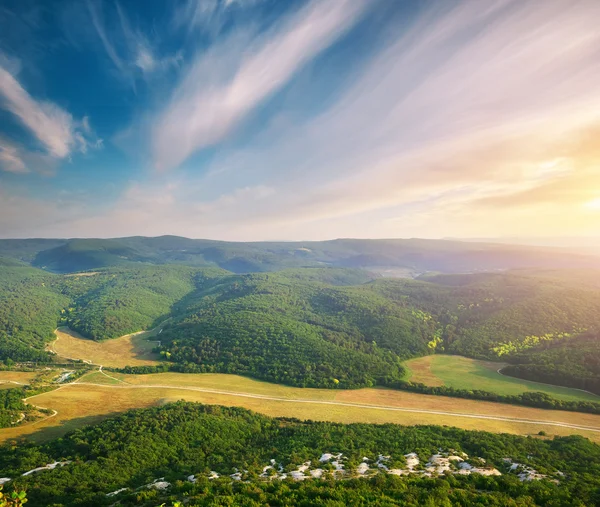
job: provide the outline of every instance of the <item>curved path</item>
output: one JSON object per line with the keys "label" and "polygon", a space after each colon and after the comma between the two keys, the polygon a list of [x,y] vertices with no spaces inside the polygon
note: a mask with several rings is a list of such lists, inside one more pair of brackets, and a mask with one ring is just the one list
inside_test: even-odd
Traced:
{"label": "curved path", "polygon": [[103,367],[101,364],[99,367],[99,372],[108,378],[116,381],[122,383],[126,384],[128,383],[120,379],[118,379],[110,375],[103,371]]}
{"label": "curved path", "polygon": [[70,361],[81,361],[86,364],[93,365],[92,361],[87,359],[80,359],[67,357],[60,354],[59,354],[57,350],[56,352],[55,345],[58,341],[60,337],[56,332],[60,329],[58,327],[54,332],[56,339],[51,342],[49,342],[47,346],[47,350],[51,352],[57,356],[57,357],[61,357]]}
{"label": "curved path", "polygon": [[196,387],[157,385],[134,385],[130,384],[118,385],[111,385],[81,382],[62,385],[62,389],[72,385],[85,385],[117,389],[164,389],[185,390],[238,397],[250,398],[291,403],[297,403],[341,406],[401,412],[419,413],[423,414],[440,415],[451,417],[494,420],[499,421],[552,426],[589,431],[600,433],[600,427],[583,426],[554,421],[546,421],[478,414],[468,414],[440,411],[387,406],[320,400],[302,399],[292,399],[255,394],[226,391]]}
{"label": "curved path", "polygon": [[[36,420],[28,424],[20,425],[24,427],[27,426],[32,426],[58,415],[58,411],[52,409],[52,413],[46,417]],[[37,394],[22,399],[24,402],[30,405],[35,408],[45,410],[49,410],[48,408],[35,405],[27,402],[27,400],[47,393],[45,392]],[[65,386],[62,386],[52,391],[46,391],[48,392],[52,392],[56,391],[60,389]]]}

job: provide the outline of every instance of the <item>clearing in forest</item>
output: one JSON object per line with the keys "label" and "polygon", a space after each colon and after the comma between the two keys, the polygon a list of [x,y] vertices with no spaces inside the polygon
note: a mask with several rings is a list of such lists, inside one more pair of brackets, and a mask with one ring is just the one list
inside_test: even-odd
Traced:
{"label": "clearing in forest", "polygon": [[21,384],[25,385],[30,383],[33,378],[39,373],[35,371],[28,372],[18,371],[4,371],[0,370],[0,389],[5,388],[12,388],[17,387]]}
{"label": "clearing in forest", "polygon": [[55,332],[57,339],[49,345],[49,349],[61,357],[71,359],[77,359],[96,364],[112,367],[137,366],[152,365],[158,364],[158,355],[151,351],[158,342],[147,339],[153,335],[152,331],[129,334],[121,337],[100,342],[84,338],[75,332],[65,327],[60,327]]}
{"label": "clearing in forest", "polygon": [[55,390],[32,397],[30,403],[55,410],[56,416],[21,426],[0,430],[0,441],[26,436],[35,440],[43,440],[61,435],[70,430],[132,408],[141,408],[181,400],[247,408],[266,415],[336,422],[395,423],[404,425],[431,424],[455,426],[460,428],[528,435],[537,435],[541,430],[550,435],[580,434],[600,443],[600,415],[548,410],[488,402],[418,394],[388,389],[337,390],[298,388],[260,382],[234,375],[218,374],[190,374],[168,373],[141,375],[127,375],[105,372],[117,380],[103,379],[98,386],[102,373],[97,371],[82,377],[72,384],[66,384]]}
{"label": "clearing in forest", "polygon": [[585,401],[600,402],[600,397],[580,390],[563,387],[547,385],[515,378],[500,374],[497,370],[506,364],[496,362],[476,360],[460,356],[436,354],[407,361],[405,365],[409,371],[408,380],[432,386],[439,386],[443,385],[459,389],[488,391],[503,395],[515,395],[527,392],[543,392],[555,398],[570,401]]}
{"label": "clearing in forest", "polygon": [[430,355],[408,361],[403,364],[406,371],[405,380],[410,380],[411,382],[420,383],[430,386],[443,386],[444,382],[438,377],[431,372],[431,363],[434,358],[439,356]]}

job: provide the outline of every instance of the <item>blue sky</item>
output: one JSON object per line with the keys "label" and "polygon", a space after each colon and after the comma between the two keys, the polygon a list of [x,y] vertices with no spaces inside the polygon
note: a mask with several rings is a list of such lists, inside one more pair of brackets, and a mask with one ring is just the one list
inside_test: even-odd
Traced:
{"label": "blue sky", "polygon": [[596,0],[293,0],[45,0],[4,0],[0,7],[0,237],[107,237],[172,234],[230,240],[321,239],[340,237],[496,237],[599,236],[600,224],[600,3]]}

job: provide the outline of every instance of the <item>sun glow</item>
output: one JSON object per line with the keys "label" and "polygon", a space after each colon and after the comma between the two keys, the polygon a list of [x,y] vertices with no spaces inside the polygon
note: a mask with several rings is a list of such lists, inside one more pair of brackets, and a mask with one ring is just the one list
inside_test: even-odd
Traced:
{"label": "sun glow", "polygon": [[596,211],[600,211],[600,197],[599,197],[585,203],[584,206],[585,208]]}

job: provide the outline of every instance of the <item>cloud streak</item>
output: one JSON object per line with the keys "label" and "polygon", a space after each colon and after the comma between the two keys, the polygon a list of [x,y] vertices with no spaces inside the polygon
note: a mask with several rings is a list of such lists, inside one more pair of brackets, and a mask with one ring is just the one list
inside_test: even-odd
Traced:
{"label": "cloud streak", "polygon": [[[70,113],[51,102],[35,100],[21,85],[14,76],[5,69],[0,66],[0,107],[11,113],[37,140],[45,149],[52,158],[63,159],[67,157],[74,151],[86,152],[89,146],[97,147],[101,146],[101,140],[96,139],[86,118],[83,123],[74,120]],[[5,167],[10,167],[13,172],[25,172],[25,166],[22,160],[23,156],[18,153],[22,150],[4,143],[2,150],[2,158]]]}
{"label": "cloud streak", "polygon": [[[244,206],[244,219],[277,230],[280,224],[295,222],[307,224],[346,217],[351,222],[358,213],[405,212],[408,205],[446,208],[450,193],[457,195],[464,208],[495,195],[529,192],[532,198],[543,194],[532,189],[553,184],[560,197],[562,173],[541,175],[548,162],[565,155],[572,159],[572,170],[580,171],[579,152],[571,149],[568,143],[596,130],[600,105],[600,60],[598,56],[600,36],[594,24],[600,4],[585,1],[544,3],[500,0],[482,7],[474,2],[465,2],[452,9],[446,7],[423,11],[411,28],[392,42],[369,67],[361,80],[350,87],[335,105],[311,121],[265,132],[262,146],[231,153],[214,161],[212,171],[197,188],[223,188],[234,174],[275,185],[278,193],[262,206]],[[600,184],[597,168],[576,185]]]}
{"label": "cloud streak", "polygon": [[0,139],[0,169],[8,172],[17,173],[27,173],[29,171],[18,148],[14,145],[5,140]]}
{"label": "cloud streak", "polygon": [[0,97],[2,97],[2,107],[13,114],[48,150],[54,157],[63,158],[67,156],[75,142],[73,134],[73,121],[71,116],[59,107],[52,103],[35,101],[9,72],[0,67]]}
{"label": "cloud streak", "polygon": [[132,89],[136,92],[136,79],[140,74],[146,79],[150,79],[157,71],[165,71],[172,67],[178,67],[182,61],[182,53],[176,53],[172,55],[158,56],[148,39],[141,30],[133,28],[124,10],[117,1],[115,4],[117,23],[114,24],[121,29],[109,29],[104,17],[103,4],[89,0],[85,0],[90,19],[106,53],[121,77],[128,82]]}
{"label": "cloud streak", "polygon": [[[59,236],[109,236],[170,234],[240,240],[352,237],[474,237],[573,234],[600,234],[600,87],[600,36],[595,23],[600,17],[600,4],[595,0],[503,0],[451,2],[415,2],[419,6],[390,31],[375,54],[361,61],[345,60],[357,70],[337,88],[325,108],[298,113],[300,102],[294,92],[298,72],[363,19],[368,24],[364,3],[343,0],[330,2],[311,1],[262,35],[241,27],[197,54],[161,110],[139,114],[150,121],[149,150],[157,171],[128,184],[120,198],[102,213],[88,211],[82,202],[77,218],[69,218],[62,209],[45,208],[44,233]],[[134,65],[150,74],[157,64],[153,52],[144,53],[146,41],[123,17],[121,31],[137,51],[118,52],[127,69]],[[206,147],[214,148],[199,170],[170,171]],[[1,151],[5,166],[19,172],[19,157],[28,166],[17,146]],[[289,84],[291,91],[263,115],[258,113],[269,98]],[[247,121],[256,119],[253,128],[239,145],[234,134]],[[321,82],[301,88],[306,95],[320,89]],[[311,78],[324,79],[317,67]],[[85,133],[84,120],[76,128]],[[208,5],[189,1],[188,6]]]}
{"label": "cloud streak", "polygon": [[[239,124],[247,115],[288,82],[293,75],[305,64],[334,42],[358,20],[367,5],[363,0],[338,0],[331,2],[313,0],[270,33],[250,42],[233,39],[224,47],[217,48],[207,55],[202,53],[174,93],[171,102],[157,119],[152,133],[156,168],[164,170],[176,167],[196,151],[219,142]],[[219,61],[234,62],[234,68],[216,63]]]}

